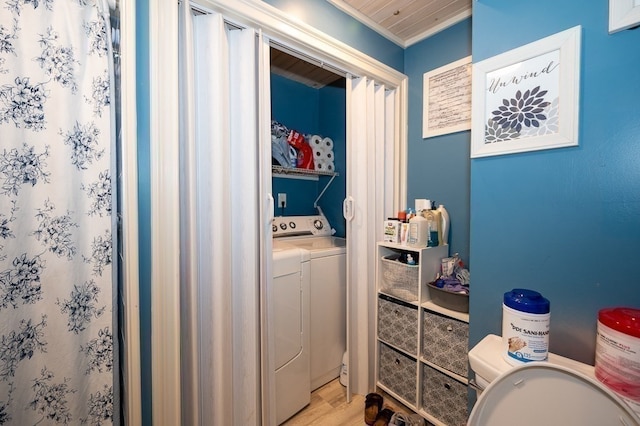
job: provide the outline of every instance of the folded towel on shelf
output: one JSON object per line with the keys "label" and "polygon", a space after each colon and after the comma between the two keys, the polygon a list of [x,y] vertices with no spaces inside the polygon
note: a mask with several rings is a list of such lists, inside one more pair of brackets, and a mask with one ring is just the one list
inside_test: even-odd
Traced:
{"label": "folded towel on shelf", "polygon": [[288,144],[287,140],[290,130],[282,124],[272,119],[271,124],[271,145],[272,159],[281,166],[287,168],[297,167],[295,163],[297,156],[295,149]]}
{"label": "folded towel on shelf", "polygon": [[271,153],[272,157],[280,166],[288,168],[292,167],[290,159],[290,147],[285,138],[279,138],[273,135],[272,136]]}

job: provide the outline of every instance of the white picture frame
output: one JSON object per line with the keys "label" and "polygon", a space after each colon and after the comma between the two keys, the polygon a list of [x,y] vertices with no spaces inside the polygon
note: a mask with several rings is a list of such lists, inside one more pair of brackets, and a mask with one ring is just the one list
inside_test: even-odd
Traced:
{"label": "white picture frame", "polygon": [[471,109],[472,93],[471,89],[472,79],[472,57],[468,56],[423,74],[423,139],[435,136],[469,130],[471,127]]}
{"label": "white picture frame", "polygon": [[577,26],[473,64],[472,105],[471,158],[499,155],[572,146],[578,146],[581,26]]}
{"label": "white picture frame", "polygon": [[609,0],[609,34],[624,30],[636,26],[640,24],[640,0]]}

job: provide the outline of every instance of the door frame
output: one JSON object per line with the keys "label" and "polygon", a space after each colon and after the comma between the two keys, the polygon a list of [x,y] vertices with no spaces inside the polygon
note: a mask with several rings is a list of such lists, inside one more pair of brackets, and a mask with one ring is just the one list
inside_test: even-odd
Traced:
{"label": "door frame", "polygon": [[[151,301],[152,355],[152,415],[156,422],[179,424],[181,407],[180,380],[179,243],[179,212],[178,193],[179,165],[176,145],[174,141],[178,139],[178,98],[177,94],[178,76],[177,44],[178,36],[178,3],[171,7],[165,1],[149,0],[149,43],[150,73],[149,77],[150,125],[152,235],[151,240],[151,280],[153,284]],[[393,187],[393,211],[406,204],[406,168],[408,105],[408,77],[396,70],[261,1],[249,0],[200,0],[191,3],[200,9],[216,11],[234,21],[254,28],[270,39],[315,58],[328,66],[354,76],[366,76],[394,90],[396,94],[393,172],[393,183],[385,187]],[[263,258],[270,241],[264,241],[271,236],[267,233],[262,238],[260,250]],[[247,322],[261,322],[260,312],[247,313]],[[245,393],[254,395],[261,388],[258,383],[255,389],[246,389]],[[263,259],[261,275],[266,269],[263,263],[269,264],[269,259]],[[273,202],[271,194],[263,194],[267,199]],[[263,211],[260,224],[267,219]],[[268,110],[262,104],[259,111]],[[261,293],[266,283],[261,283]],[[252,366],[236,366],[241,369]],[[255,336],[258,342],[261,336]]]}
{"label": "door frame", "polygon": [[121,273],[122,281],[121,285],[122,293],[113,300],[122,311],[122,321],[119,325],[121,330],[113,336],[122,334],[121,358],[122,379],[120,397],[121,408],[125,425],[142,424],[141,391],[141,375],[140,354],[141,350],[140,331],[139,274],[138,183],[138,158],[136,96],[136,15],[135,2],[121,0],[119,4],[120,22],[120,84],[121,148],[119,192],[121,215],[118,219],[121,225],[122,251]]}

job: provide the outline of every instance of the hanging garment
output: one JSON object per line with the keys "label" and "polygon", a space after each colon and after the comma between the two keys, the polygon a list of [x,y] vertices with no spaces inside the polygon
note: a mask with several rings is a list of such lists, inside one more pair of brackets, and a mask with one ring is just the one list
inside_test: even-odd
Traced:
{"label": "hanging garment", "polygon": [[22,425],[81,424],[101,425],[112,424],[114,417],[114,319],[117,315],[112,303],[113,287],[112,198],[112,157],[110,47],[108,10],[101,1],[42,1],[10,0],[3,3],[0,15],[0,424]]}

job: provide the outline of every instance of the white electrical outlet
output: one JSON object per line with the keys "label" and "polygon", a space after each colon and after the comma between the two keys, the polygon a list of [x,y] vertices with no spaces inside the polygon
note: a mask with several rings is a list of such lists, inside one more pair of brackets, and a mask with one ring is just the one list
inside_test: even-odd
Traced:
{"label": "white electrical outlet", "polygon": [[278,193],[277,196],[277,201],[278,205],[276,205],[280,208],[286,208],[287,196],[287,194],[285,193]]}

